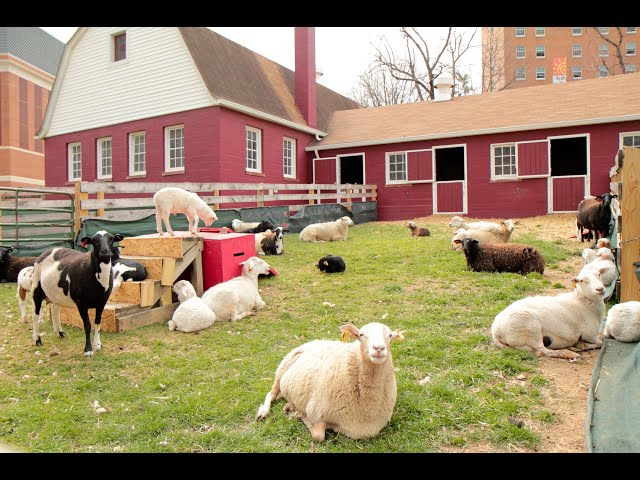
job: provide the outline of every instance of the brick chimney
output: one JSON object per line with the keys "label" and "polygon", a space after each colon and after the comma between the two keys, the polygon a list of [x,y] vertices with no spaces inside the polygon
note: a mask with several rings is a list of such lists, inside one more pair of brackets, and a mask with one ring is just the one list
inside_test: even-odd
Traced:
{"label": "brick chimney", "polygon": [[313,128],[317,127],[316,75],[315,54],[315,27],[295,27],[295,101],[297,106],[301,112],[308,125]]}

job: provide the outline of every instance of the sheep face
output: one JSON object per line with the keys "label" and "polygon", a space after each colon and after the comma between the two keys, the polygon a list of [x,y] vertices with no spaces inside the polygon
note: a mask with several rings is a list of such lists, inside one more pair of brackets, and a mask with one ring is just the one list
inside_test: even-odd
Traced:
{"label": "sheep face", "polygon": [[177,294],[179,302],[181,303],[186,300],[197,296],[195,289],[189,281],[185,280],[180,280],[173,285],[172,290]]}
{"label": "sheep face", "polygon": [[463,219],[459,216],[453,216],[449,224],[449,227],[454,228],[461,228],[463,224]]}
{"label": "sheep face", "polygon": [[515,228],[515,223],[513,220],[509,219],[507,220],[501,221],[505,228],[505,231],[509,233],[512,233]]}
{"label": "sheep face", "polygon": [[339,219],[339,222],[342,224],[350,227],[355,225],[355,224],[351,218],[347,216],[344,216]]}
{"label": "sheep face", "polygon": [[5,262],[8,261],[10,254],[13,250],[13,247],[0,247],[0,264]]}
{"label": "sheep face", "polygon": [[258,257],[252,257],[239,264],[243,266],[243,274],[260,275],[267,275],[270,273],[277,275],[276,273],[268,263],[262,259]]}
{"label": "sheep face", "polygon": [[462,251],[463,249],[462,244],[462,240],[467,237],[466,236],[466,231],[461,228],[457,230],[452,238],[451,245],[452,250],[457,251]]}
{"label": "sheep face", "polygon": [[413,230],[418,227],[417,226],[414,222],[411,221],[407,223],[407,228],[411,229],[412,230]]}
{"label": "sheep face", "polygon": [[86,236],[81,239],[82,245],[86,246],[89,242],[93,245],[93,249],[96,253],[100,263],[110,263],[112,259],[114,250],[114,242],[120,242],[125,236],[121,234],[117,234],[113,235],[103,230],[102,230],[90,237]]}
{"label": "sheep face", "polygon": [[603,260],[609,260],[613,262],[614,261],[614,257],[612,252],[609,248],[604,247],[600,248],[599,248],[596,255],[598,259]]}
{"label": "sheep face", "polygon": [[375,322],[364,325],[360,330],[352,324],[348,324],[340,327],[340,330],[343,334],[343,339],[349,336],[359,339],[362,358],[378,365],[383,364],[390,356],[389,344],[392,340],[403,339],[403,332],[397,331],[391,331],[390,328],[383,324]]}
{"label": "sheep face", "polygon": [[583,262],[585,265],[590,263],[596,259],[596,253],[593,249],[589,248],[584,248],[583,251],[581,257],[582,255]]}
{"label": "sheep face", "polygon": [[579,272],[579,274],[571,280],[575,283],[575,288],[580,291],[581,294],[589,298],[595,298],[602,297],[604,293],[604,286],[600,278],[599,273],[584,269]]}
{"label": "sheep face", "polygon": [[466,256],[468,256],[477,249],[479,244],[478,240],[468,237],[466,237],[462,239],[461,238],[462,248]]}
{"label": "sheep face", "polygon": [[205,210],[205,213],[202,218],[203,221],[207,227],[212,226],[213,222],[217,220],[217,217],[214,211],[209,208],[209,210]]}
{"label": "sheep face", "polygon": [[610,239],[606,238],[600,238],[597,242],[597,244],[596,245],[598,249],[602,248],[606,248],[611,249],[611,243]]}

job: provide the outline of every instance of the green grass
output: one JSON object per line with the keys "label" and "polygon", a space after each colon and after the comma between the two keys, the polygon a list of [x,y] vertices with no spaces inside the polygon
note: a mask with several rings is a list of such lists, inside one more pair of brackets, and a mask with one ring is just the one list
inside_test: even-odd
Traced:
{"label": "green grass", "polygon": [[[558,287],[540,275],[475,273],[467,270],[464,255],[450,250],[451,229],[444,224],[431,226],[432,236],[418,239],[410,237],[404,223],[369,223],[351,228],[347,242],[311,244],[300,242],[296,233],[285,236],[285,255],[265,257],[280,276],[260,280],[261,295],[267,306],[256,315],[234,322],[219,322],[195,335],[169,331],[165,322],[120,333],[101,333],[103,349],[90,358],[83,357],[84,332],[66,325],[67,339],[55,338],[47,317],[42,347],[34,347],[29,325],[20,322],[14,283],[0,285],[0,409],[0,440],[29,452],[437,452],[482,441],[501,448],[510,445],[532,448],[542,441],[526,424],[555,421],[552,413],[545,409],[543,391],[548,382],[538,374],[538,358],[528,352],[496,349],[491,340],[489,329],[495,315],[514,300]],[[324,443],[313,442],[304,424],[283,414],[283,401],[274,402],[269,418],[257,423],[254,417],[272,383],[274,372],[283,356],[301,343],[318,338],[340,340],[339,326],[347,321],[359,326],[378,320],[395,329],[406,330],[405,340],[392,343],[393,361],[397,370],[398,398],[390,423],[373,439],[356,441],[329,431]],[[543,253],[550,268],[582,250],[573,240],[546,242],[534,237],[521,237],[517,242],[531,243]],[[314,266],[318,259],[327,254],[342,255],[348,268],[342,274],[323,274]],[[108,412],[96,415],[91,404],[96,401]],[[509,416],[525,420],[522,429],[510,423]],[[529,372],[525,383],[515,380],[522,372]],[[422,386],[419,382],[427,376],[431,379]]]}

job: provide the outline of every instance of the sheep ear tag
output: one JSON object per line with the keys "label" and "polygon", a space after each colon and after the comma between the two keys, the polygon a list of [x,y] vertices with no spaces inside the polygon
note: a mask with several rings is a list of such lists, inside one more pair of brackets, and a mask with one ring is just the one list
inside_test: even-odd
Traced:
{"label": "sheep ear tag", "polygon": [[82,243],[82,247],[85,248],[86,248],[87,242],[87,240],[83,240]]}
{"label": "sheep ear tag", "polygon": [[279,276],[279,275],[276,270],[272,267],[270,267],[269,270],[269,272],[275,276]]}
{"label": "sheep ear tag", "polygon": [[349,335],[350,334],[346,331],[345,330],[342,334],[342,342],[346,342]]}

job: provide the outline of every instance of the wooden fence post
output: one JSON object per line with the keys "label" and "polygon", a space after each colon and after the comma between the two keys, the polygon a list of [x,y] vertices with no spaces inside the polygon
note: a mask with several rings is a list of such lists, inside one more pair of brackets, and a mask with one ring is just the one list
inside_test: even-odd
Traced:
{"label": "wooden fence post", "polygon": [[75,185],[74,206],[75,206],[74,229],[74,233],[76,237],[80,231],[81,225],[81,216],[88,216],[88,210],[81,210],[81,201],[88,199],[89,194],[85,192],[81,192],[81,182],[76,182]]}
{"label": "wooden fence post", "polygon": [[637,214],[640,209],[640,149],[629,147],[624,147],[624,161],[622,169],[621,201],[620,203],[622,220],[621,239],[621,302],[634,301],[640,301],[640,283],[636,276],[633,262],[640,261],[640,219]]}
{"label": "wooden fence post", "polygon": [[257,189],[257,206],[259,207],[263,207],[264,205],[264,191],[263,189],[259,189],[258,191]]}
{"label": "wooden fence post", "polygon": [[[97,209],[97,216],[103,218],[105,217],[105,210],[103,205],[103,207]],[[97,192],[97,200],[104,202],[105,196],[105,194],[102,190],[101,192]]]}
{"label": "wooden fence post", "polygon": [[346,205],[347,209],[351,211],[352,209],[352,201],[353,187],[349,185],[349,186],[346,187]]}
{"label": "wooden fence post", "polygon": [[[219,197],[220,195],[220,191],[221,190],[217,189],[213,191],[215,197]],[[215,203],[214,206],[214,210],[218,210],[220,209],[220,205],[219,203]]]}

